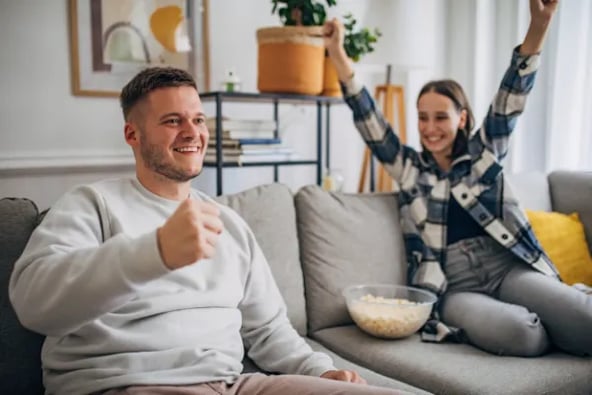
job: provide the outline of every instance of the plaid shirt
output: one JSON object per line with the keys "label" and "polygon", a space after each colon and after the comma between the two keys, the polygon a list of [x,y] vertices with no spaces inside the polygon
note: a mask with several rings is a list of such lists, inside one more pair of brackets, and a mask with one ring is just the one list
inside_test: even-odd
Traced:
{"label": "plaid shirt", "polygon": [[[352,110],[356,127],[368,146],[395,181],[408,262],[408,282],[412,285],[428,289],[441,296],[446,291],[447,281],[442,268],[446,257],[447,239],[447,210],[451,193],[463,208],[481,225],[490,236],[537,270],[549,276],[558,277],[558,272],[544,252],[534,235],[527,219],[504,176],[500,162],[507,154],[509,138],[519,116],[524,109],[526,98],[533,86],[539,59],[539,55],[521,56],[516,48],[513,53],[510,66],[506,72],[481,127],[470,134],[467,153],[455,159],[449,172],[443,172],[438,166],[432,156],[425,152],[419,152],[408,146],[402,145],[392,128],[377,109],[369,93],[355,78],[342,85],[345,100]],[[434,309],[434,320],[424,328],[423,340],[439,341],[454,331],[438,322],[437,309]]]}

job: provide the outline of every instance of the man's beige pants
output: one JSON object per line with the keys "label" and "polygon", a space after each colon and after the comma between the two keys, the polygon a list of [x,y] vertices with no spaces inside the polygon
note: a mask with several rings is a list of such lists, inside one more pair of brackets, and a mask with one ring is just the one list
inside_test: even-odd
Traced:
{"label": "man's beige pants", "polygon": [[258,373],[253,374],[242,374],[233,385],[222,382],[214,382],[185,386],[134,386],[114,389],[107,391],[102,395],[322,395],[396,395],[406,394],[405,392],[362,384],[356,384],[317,377],[298,375],[285,375],[269,376]]}

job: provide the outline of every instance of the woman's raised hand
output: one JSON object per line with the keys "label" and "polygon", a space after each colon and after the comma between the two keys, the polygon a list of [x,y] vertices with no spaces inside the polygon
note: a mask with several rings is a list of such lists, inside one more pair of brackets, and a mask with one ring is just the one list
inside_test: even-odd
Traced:
{"label": "woman's raised hand", "polygon": [[530,7],[531,21],[525,38],[520,48],[520,53],[523,55],[532,55],[541,52],[550,23],[550,22],[558,7],[559,0],[530,0]]}
{"label": "woman's raised hand", "polygon": [[341,22],[334,18],[324,23],[323,29],[324,43],[330,59],[335,67],[339,80],[344,82],[350,79],[353,75],[353,71],[344,48],[344,39],[345,29]]}
{"label": "woman's raised hand", "polygon": [[557,9],[558,4],[560,0],[530,0],[530,5],[531,23],[539,24],[544,26],[548,24],[552,18]]}
{"label": "woman's raised hand", "polygon": [[344,28],[341,22],[334,18],[333,19],[326,21],[323,27],[323,31],[324,43],[331,56],[339,55],[339,51],[343,48],[344,38]]}

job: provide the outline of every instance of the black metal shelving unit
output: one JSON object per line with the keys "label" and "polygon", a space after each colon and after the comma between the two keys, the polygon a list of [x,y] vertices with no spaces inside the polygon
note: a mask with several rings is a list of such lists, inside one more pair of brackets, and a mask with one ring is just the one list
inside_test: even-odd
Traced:
{"label": "black metal shelving unit", "polygon": [[[325,160],[324,164],[326,168],[330,168],[330,113],[331,105],[343,103],[342,98],[291,94],[259,93],[215,91],[199,94],[203,103],[215,101],[216,130],[222,130],[222,108],[224,102],[263,103],[271,103],[273,107],[274,120],[279,124],[279,105],[283,103],[288,104],[317,105],[317,124],[316,129],[317,151],[316,158],[309,160],[303,160],[268,162],[256,162],[240,164],[224,162],[222,155],[222,133],[216,133],[216,163],[204,163],[204,167],[216,168],[216,190],[217,195],[223,194],[223,168],[232,167],[274,166],[274,182],[279,181],[279,166],[316,165],[316,182],[321,186],[323,166],[323,146],[322,142],[323,124],[323,109],[325,113]],[[274,135],[278,137],[278,132],[276,128]]]}

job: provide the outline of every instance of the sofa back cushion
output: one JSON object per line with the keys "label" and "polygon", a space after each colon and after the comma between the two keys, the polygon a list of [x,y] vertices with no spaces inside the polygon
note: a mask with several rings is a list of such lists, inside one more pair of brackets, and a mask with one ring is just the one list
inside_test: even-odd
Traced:
{"label": "sofa back cushion", "polygon": [[237,194],[217,197],[217,201],[230,207],[239,213],[251,228],[269,264],[280,291],[286,303],[289,317],[292,324],[301,335],[306,334],[306,315],[304,295],[303,276],[299,256],[295,211],[293,196],[288,187],[280,184],[270,184],[272,185],[259,186]]}
{"label": "sofa back cushion", "polygon": [[33,230],[38,223],[38,209],[32,201],[25,199],[17,199],[5,198],[0,200],[0,394],[43,394],[40,352],[44,337],[24,328],[19,322],[13,309],[8,296],[8,283],[15,262],[21,254]]}
{"label": "sofa back cushion", "polygon": [[553,210],[559,212],[566,214],[577,212],[582,223],[583,223],[587,241],[590,251],[592,251],[592,172],[556,171],[549,174],[549,182],[551,190],[551,198]]}
{"label": "sofa back cushion", "polygon": [[309,333],[325,328],[352,323],[341,292],[348,285],[364,283],[381,283],[402,284],[406,283],[406,262],[397,202],[395,194],[355,194],[329,193],[316,186],[306,186],[295,195],[301,261],[303,266],[306,292],[306,301]]}
{"label": "sofa back cushion", "polygon": [[507,179],[515,196],[518,200],[522,208],[539,211],[551,211],[552,207],[551,205],[550,188],[547,175],[541,172],[523,172],[525,173],[506,174]]}

